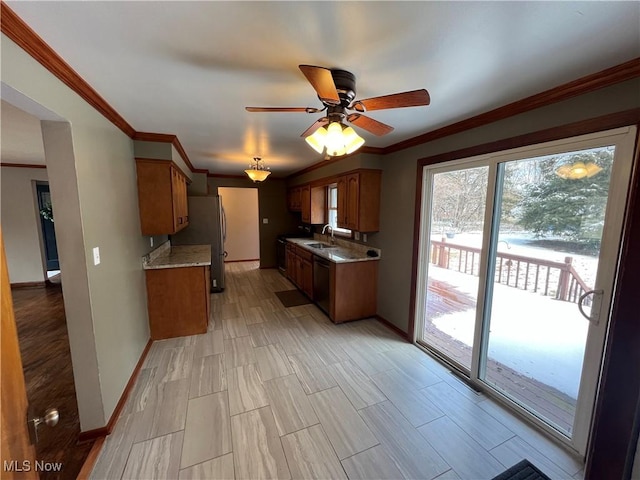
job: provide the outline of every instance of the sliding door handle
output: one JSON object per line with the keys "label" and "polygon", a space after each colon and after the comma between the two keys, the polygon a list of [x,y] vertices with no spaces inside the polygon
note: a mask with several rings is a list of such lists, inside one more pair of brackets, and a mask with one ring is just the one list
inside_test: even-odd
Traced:
{"label": "sliding door handle", "polygon": [[[600,308],[601,302],[599,301],[601,296],[604,294],[604,290],[600,289],[595,290],[590,290],[582,294],[579,298],[577,304],[579,310],[582,315],[589,321],[595,325],[599,324]],[[587,314],[583,309],[583,303],[589,295],[595,295],[592,304],[591,313]]]}

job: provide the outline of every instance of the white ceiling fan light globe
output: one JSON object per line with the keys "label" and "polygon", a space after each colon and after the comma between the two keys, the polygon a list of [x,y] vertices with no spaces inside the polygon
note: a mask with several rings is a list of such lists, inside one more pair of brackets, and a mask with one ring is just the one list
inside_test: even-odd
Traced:
{"label": "white ceiling fan light globe", "polygon": [[336,156],[340,153],[335,153],[345,149],[342,129],[342,125],[338,122],[332,122],[327,129],[327,135],[325,140],[325,144],[327,149],[327,153],[332,156]]}
{"label": "white ceiling fan light globe", "polygon": [[352,127],[349,126],[344,129],[343,133],[345,142],[346,155],[352,153],[359,149],[365,142],[363,138],[358,135]]}
{"label": "white ceiling fan light globe", "polygon": [[314,150],[321,154],[323,152],[327,135],[327,130],[323,127],[319,127],[313,134],[306,137],[305,140]]}
{"label": "white ceiling fan light globe", "polygon": [[327,154],[330,156],[342,156],[346,154],[346,148],[343,146],[341,146],[334,150],[327,150]]}

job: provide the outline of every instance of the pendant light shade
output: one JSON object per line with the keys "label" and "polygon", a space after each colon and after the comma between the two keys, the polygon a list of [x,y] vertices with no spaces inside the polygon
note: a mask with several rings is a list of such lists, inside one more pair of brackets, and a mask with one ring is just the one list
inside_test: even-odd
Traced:
{"label": "pendant light shade", "polygon": [[264,181],[271,173],[268,167],[266,167],[260,157],[254,157],[253,162],[250,164],[249,169],[243,170],[254,183],[258,183]]}
{"label": "pendant light shade", "polygon": [[332,122],[326,127],[320,127],[311,135],[305,138],[306,142],[315,150],[321,154],[325,149],[328,156],[340,156],[352,153],[361,147],[364,143],[364,139],[359,136],[352,127],[348,127],[339,122]]}

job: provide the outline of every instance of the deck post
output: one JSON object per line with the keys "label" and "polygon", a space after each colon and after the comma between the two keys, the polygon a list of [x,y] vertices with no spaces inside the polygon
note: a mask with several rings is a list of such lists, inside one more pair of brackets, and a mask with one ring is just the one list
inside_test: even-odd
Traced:
{"label": "deck post", "polygon": [[558,284],[558,290],[556,298],[564,301],[568,300],[570,274],[569,274],[572,263],[572,257],[567,256],[564,260],[565,266],[559,270],[560,272]]}
{"label": "deck post", "polygon": [[438,266],[443,268],[447,268],[447,254],[445,245],[446,241],[446,237],[442,237],[442,243],[439,247],[438,262]]}

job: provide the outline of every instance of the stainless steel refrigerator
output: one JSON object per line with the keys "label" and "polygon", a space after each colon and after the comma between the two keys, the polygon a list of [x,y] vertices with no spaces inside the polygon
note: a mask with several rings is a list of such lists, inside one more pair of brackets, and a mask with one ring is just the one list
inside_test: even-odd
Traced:
{"label": "stainless steel refrigerator", "polygon": [[224,248],[224,243],[226,239],[226,219],[221,197],[211,195],[209,196],[188,196],[188,213],[189,225],[181,231],[171,237],[171,245],[199,245],[210,244],[212,249],[211,257],[212,261],[211,268],[211,291],[222,291],[225,287],[224,260],[227,254]]}

